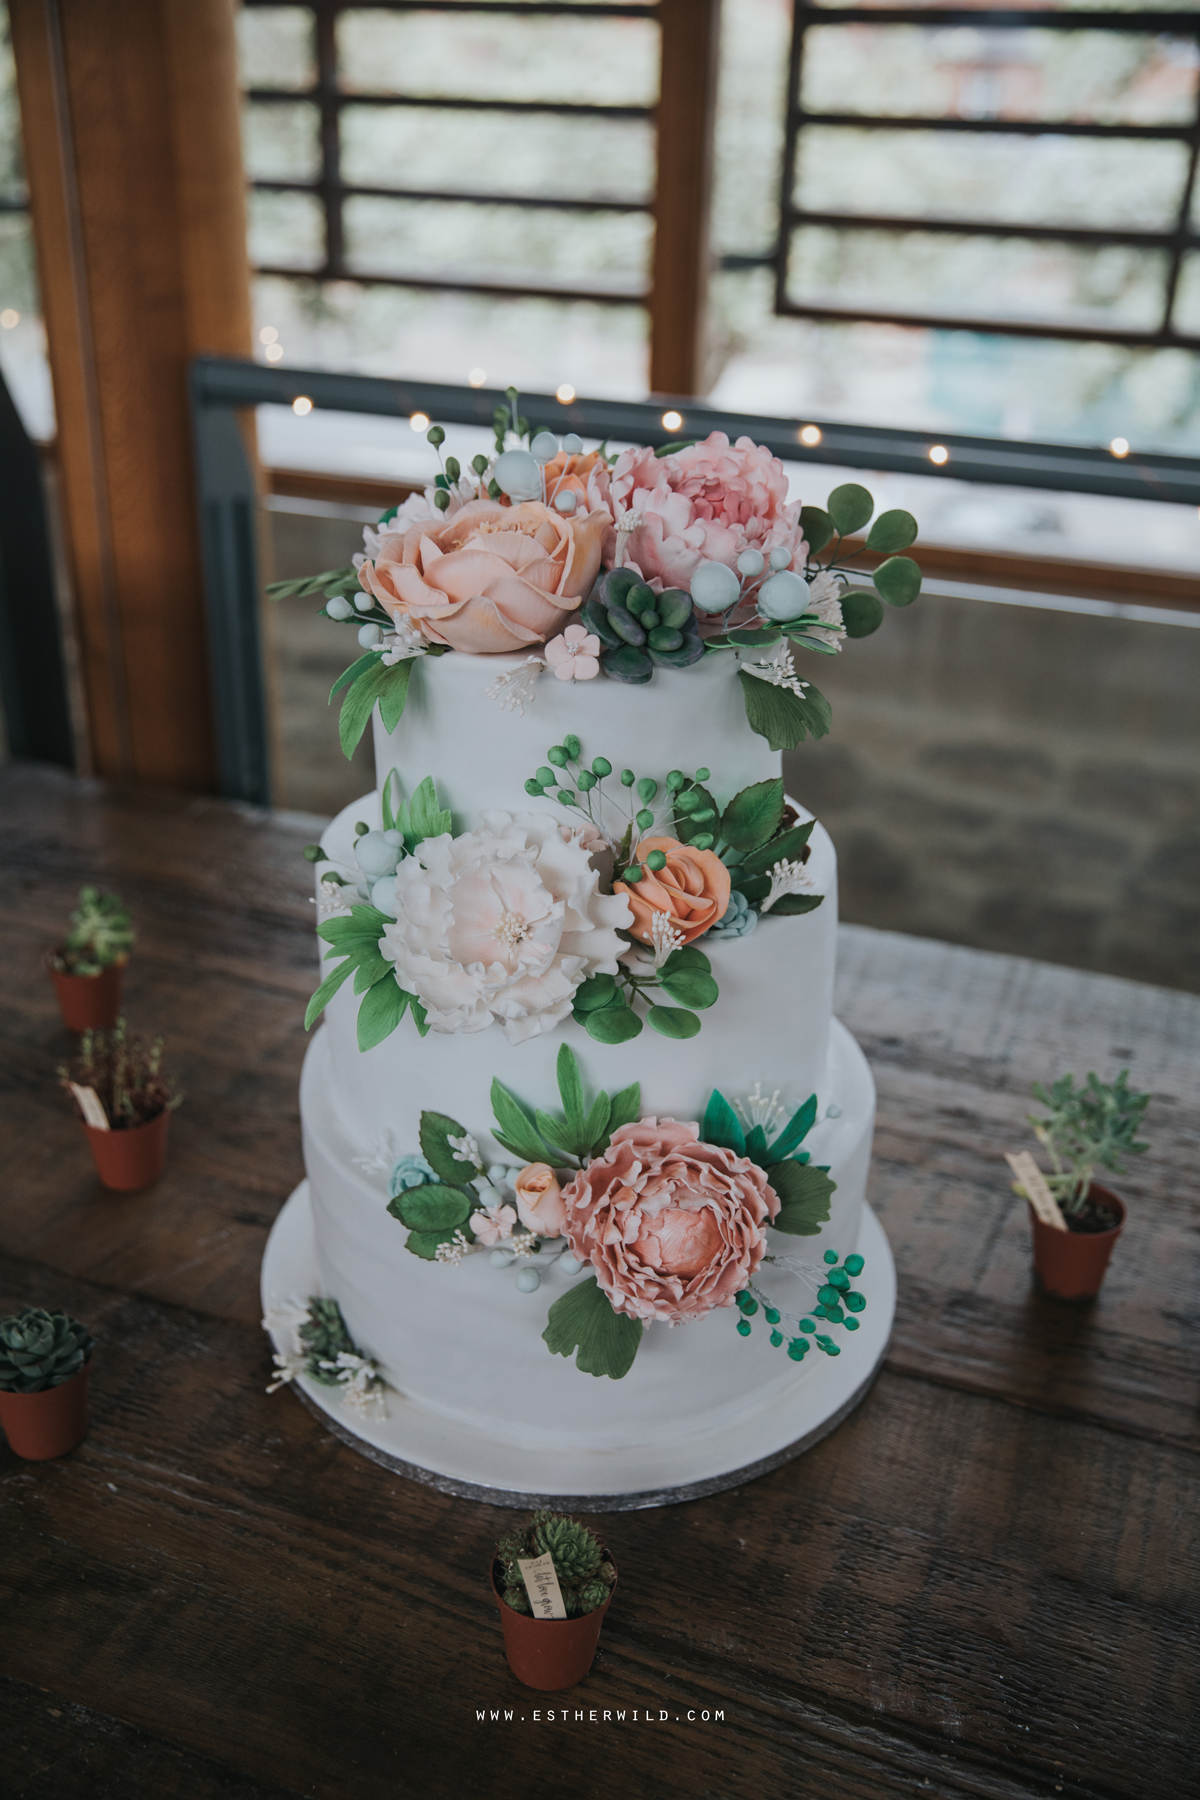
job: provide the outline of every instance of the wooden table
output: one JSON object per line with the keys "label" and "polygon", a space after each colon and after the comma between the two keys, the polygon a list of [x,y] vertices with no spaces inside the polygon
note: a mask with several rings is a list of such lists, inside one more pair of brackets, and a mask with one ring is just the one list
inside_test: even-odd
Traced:
{"label": "wooden table", "polygon": [[[892,1239],[902,1280],[895,1334],[883,1372],[863,1407],[815,1451],[744,1489],[676,1508],[601,1520],[623,1574],[594,1671],[559,1718],[508,1674],[485,1571],[504,1514],[408,1484],[340,1446],[289,1393],[267,1398],[268,1343],[258,1324],[257,1271],[270,1222],[301,1173],[297,1086],[315,958],[304,844],[313,822],[165,793],[127,794],[29,767],[0,775],[4,939],[0,1306],[66,1305],[98,1336],[91,1435],[64,1461],[29,1465],[0,1448],[0,1666],[4,1674],[0,1789],[14,1800],[69,1796],[364,1800],[409,1793],[553,1800],[565,1795],[867,1800],[900,1794],[995,1800],[1054,1794],[1170,1800],[1196,1791],[1200,1574],[1198,1534],[1196,1075],[1200,1060],[1200,998],[854,927],[843,931],[837,1006],[873,1063],[881,1098],[871,1197]],[[68,1046],[39,960],[85,879],[116,887],[134,907],[141,935],[127,983],[131,1018],[166,1034],[188,1098],[172,1123],[171,1168],[158,1190],[120,1199],[102,1192],[54,1073]],[[1147,1123],[1154,1148],[1120,1183],[1133,1213],[1097,1306],[1065,1307],[1031,1290],[1027,1219],[1011,1197],[1001,1151],[1021,1143],[1032,1078],[1127,1063],[1156,1097]]]}

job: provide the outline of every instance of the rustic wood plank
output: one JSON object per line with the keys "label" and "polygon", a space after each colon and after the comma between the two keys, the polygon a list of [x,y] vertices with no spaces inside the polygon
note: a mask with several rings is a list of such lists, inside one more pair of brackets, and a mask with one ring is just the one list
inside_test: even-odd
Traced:
{"label": "rustic wood plank", "polygon": [[[594,1676],[571,1697],[572,1708],[650,1709],[655,1719],[606,1749],[632,1790],[676,1795],[793,1792],[802,1769],[815,1790],[874,1796],[934,1786],[939,1794],[1005,1796],[1049,1791],[1059,1770],[1073,1793],[1152,1799],[1186,1790],[1200,1707],[1196,1619],[1200,1585],[1200,1467],[1194,1457],[885,1374],[862,1410],[812,1454],[745,1490],[680,1508],[602,1520],[623,1575]],[[265,1780],[332,1797],[394,1793],[399,1750],[434,1793],[597,1792],[591,1718],[512,1739],[476,1728],[475,1709],[534,1708],[506,1671],[483,1571],[503,1515],[405,1484],[345,1450],[288,1395],[265,1397],[266,1339],[245,1327],[73,1281],[11,1258],[0,1265],[0,1305],[37,1297],[49,1281],[99,1332],[93,1432],[71,1459],[39,1466],[0,1461],[4,1540],[23,1544],[19,1565],[8,1570],[2,1672],[60,1693],[64,1670],[80,1704]],[[688,1727],[687,1707],[726,1710],[721,1730]]]}
{"label": "rustic wood plank", "polygon": [[655,226],[650,307],[650,390],[665,396],[687,396],[705,391],[707,291],[711,272],[709,226],[716,88],[720,43],[720,0],[659,0],[657,11],[661,32],[660,94],[657,109]]}

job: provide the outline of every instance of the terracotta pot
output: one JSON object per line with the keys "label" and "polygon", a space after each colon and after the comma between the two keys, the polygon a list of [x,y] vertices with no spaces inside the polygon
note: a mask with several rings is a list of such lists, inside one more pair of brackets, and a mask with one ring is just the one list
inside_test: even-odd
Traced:
{"label": "terracotta pot", "polygon": [[493,1563],[490,1577],[493,1595],[500,1610],[507,1659],[514,1676],[526,1686],[545,1691],[570,1688],[582,1681],[592,1666],[604,1617],[615,1591],[615,1583],[604,1605],[576,1619],[556,1620],[539,1619],[517,1613],[504,1602],[495,1584],[495,1567]]}
{"label": "terracotta pot", "polygon": [[55,987],[64,1023],[67,1029],[79,1033],[92,1029],[109,1029],[115,1026],[119,1013],[124,962],[114,963],[96,975],[88,976],[65,973],[56,968],[53,953],[46,958],[46,966]]}
{"label": "terracotta pot", "polygon": [[87,1384],[90,1364],[86,1364],[75,1376],[53,1388],[29,1394],[0,1391],[0,1422],[13,1452],[26,1460],[46,1460],[67,1454],[81,1441],[87,1430]]}
{"label": "terracotta pot", "polygon": [[1126,1222],[1126,1209],[1119,1197],[1103,1186],[1093,1183],[1089,1190],[1089,1199],[1116,1211],[1119,1216],[1118,1224],[1106,1231],[1093,1233],[1064,1231],[1044,1223],[1029,1209],[1033,1232],[1034,1268],[1040,1284],[1046,1293],[1058,1298],[1074,1300],[1094,1297],[1101,1287],[1113,1247]]}
{"label": "terracotta pot", "polygon": [[161,1176],[166,1166],[167,1132],[170,1113],[165,1109],[152,1120],[137,1126],[106,1131],[84,1125],[101,1183],[108,1189],[116,1191],[132,1191],[148,1187]]}

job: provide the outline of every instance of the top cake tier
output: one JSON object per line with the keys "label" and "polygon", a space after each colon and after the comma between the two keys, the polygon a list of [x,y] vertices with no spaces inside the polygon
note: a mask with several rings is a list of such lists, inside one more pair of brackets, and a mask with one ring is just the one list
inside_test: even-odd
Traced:
{"label": "top cake tier", "polygon": [[453,809],[459,829],[474,829],[489,810],[526,810],[530,803],[524,784],[547,759],[547,750],[572,733],[580,739],[585,763],[604,756],[618,773],[626,766],[661,783],[672,768],[693,776],[699,766],[711,769],[711,789],[720,804],[749,784],[779,776],[782,758],[748,728],[734,652],[712,655],[685,671],[656,670],[652,683],[637,687],[602,678],[581,682],[561,681],[543,673],[522,713],[489,696],[488,689],[528,661],[527,655],[478,656],[461,653],[419,658],[413,670],[405,711],[394,731],[386,732],[377,709],[373,724],[377,790],[395,768],[406,795],[426,776],[432,776],[443,804]]}

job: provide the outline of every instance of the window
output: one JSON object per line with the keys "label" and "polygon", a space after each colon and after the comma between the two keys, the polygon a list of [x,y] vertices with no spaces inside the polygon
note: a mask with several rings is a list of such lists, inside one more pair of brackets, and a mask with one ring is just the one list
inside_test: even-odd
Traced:
{"label": "window", "polygon": [[36,279],[33,239],[22,163],[18,103],[6,8],[0,3],[0,363],[6,383],[32,437],[45,441],[54,436],[54,413]]}

